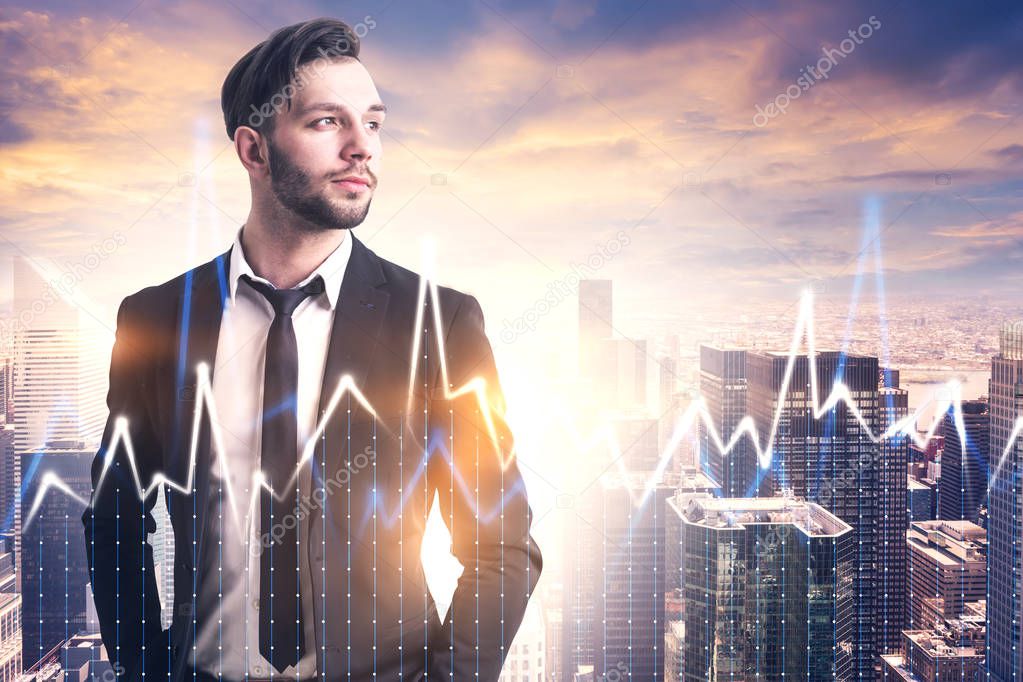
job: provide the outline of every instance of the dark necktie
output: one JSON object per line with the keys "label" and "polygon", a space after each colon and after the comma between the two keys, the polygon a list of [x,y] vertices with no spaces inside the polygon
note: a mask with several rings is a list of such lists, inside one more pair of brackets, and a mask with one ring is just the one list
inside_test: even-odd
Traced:
{"label": "dark necktie", "polygon": [[277,289],[243,275],[243,279],[270,302],[276,314],[268,332],[264,370],[264,386],[262,414],[261,470],[265,481],[273,490],[273,495],[265,487],[261,491],[260,537],[269,538],[269,548],[264,545],[260,558],[259,651],[279,672],[298,662],[304,649],[298,555],[297,476],[298,449],[297,442],[297,402],[298,356],[292,313],[307,296],[324,292],[324,282],[319,276],[300,289]]}

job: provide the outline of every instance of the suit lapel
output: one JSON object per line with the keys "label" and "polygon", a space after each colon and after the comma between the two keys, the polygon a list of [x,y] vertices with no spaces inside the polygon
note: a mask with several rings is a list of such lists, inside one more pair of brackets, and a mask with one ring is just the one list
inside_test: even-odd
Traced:
{"label": "suit lapel", "polygon": [[[350,233],[353,240],[352,249],[342,282],[336,311],[334,317],[319,400],[319,413],[321,421],[326,415],[330,401],[343,377],[348,374],[360,391],[368,394],[366,380],[377,349],[383,322],[386,316],[390,295],[381,287],[386,281],[379,258]],[[325,426],[329,453],[339,453],[338,443],[342,432],[342,419],[330,418]],[[332,472],[339,463],[328,457],[327,464]],[[346,403],[348,396],[344,396],[341,403]]]}
{"label": "suit lapel", "polygon": [[[175,458],[172,467],[174,480],[184,483],[192,465],[192,435],[195,417],[195,408],[199,401],[198,366],[204,363],[209,369],[209,377],[213,376],[223,309],[228,295],[227,278],[230,249],[218,257],[186,274],[179,302],[179,314],[177,331],[175,387],[177,420]],[[209,488],[211,426],[207,407],[201,414],[200,431],[194,454],[194,485],[195,495],[193,512],[196,516],[194,531],[198,533],[198,554],[191,558],[196,563],[201,555],[207,523],[205,517]]]}

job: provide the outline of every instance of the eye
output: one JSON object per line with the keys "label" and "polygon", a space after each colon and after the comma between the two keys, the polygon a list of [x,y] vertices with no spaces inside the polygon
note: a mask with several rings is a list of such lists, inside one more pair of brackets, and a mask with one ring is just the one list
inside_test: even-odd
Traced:
{"label": "eye", "polygon": [[370,121],[366,124],[373,127],[372,128],[373,130],[378,131],[382,128],[383,123],[379,121]]}
{"label": "eye", "polygon": [[333,123],[337,123],[337,119],[334,117],[323,117],[313,121],[312,124],[314,126],[319,126],[317,125],[324,121],[329,121]]}

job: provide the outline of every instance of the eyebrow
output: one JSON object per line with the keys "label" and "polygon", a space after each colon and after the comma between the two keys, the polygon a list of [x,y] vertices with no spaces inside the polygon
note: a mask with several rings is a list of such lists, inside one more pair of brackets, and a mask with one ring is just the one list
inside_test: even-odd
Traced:
{"label": "eyebrow", "polygon": [[[344,110],[343,106],[334,102],[317,102],[305,106],[299,111],[299,115],[304,115],[313,111],[328,111],[339,112]],[[387,107],[382,103],[376,103],[368,107],[367,112],[379,112],[387,114]]]}

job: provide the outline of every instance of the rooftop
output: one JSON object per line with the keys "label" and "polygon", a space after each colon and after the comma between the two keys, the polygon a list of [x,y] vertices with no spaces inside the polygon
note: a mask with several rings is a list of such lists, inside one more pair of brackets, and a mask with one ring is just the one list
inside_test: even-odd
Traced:
{"label": "rooftop", "polygon": [[748,525],[761,524],[792,524],[807,535],[819,537],[837,536],[852,530],[850,526],[817,504],[789,497],[755,498],[726,498],[692,497],[682,515],[689,523],[714,528],[741,528]]}

